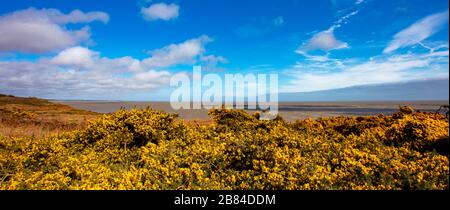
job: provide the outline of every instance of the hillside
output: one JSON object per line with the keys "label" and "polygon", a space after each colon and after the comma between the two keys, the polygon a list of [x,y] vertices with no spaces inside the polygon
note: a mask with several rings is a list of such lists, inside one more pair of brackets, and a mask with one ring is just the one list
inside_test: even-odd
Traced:
{"label": "hillside", "polygon": [[90,119],[96,118],[98,114],[93,112],[76,109],[69,106],[50,102],[44,99],[34,98],[17,97],[9,95],[0,94],[0,134],[7,136],[45,136],[49,134],[73,130],[81,127]]}

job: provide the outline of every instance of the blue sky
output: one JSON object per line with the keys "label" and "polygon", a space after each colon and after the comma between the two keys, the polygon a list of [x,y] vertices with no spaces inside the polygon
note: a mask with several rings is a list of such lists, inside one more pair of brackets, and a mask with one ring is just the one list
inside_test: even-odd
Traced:
{"label": "blue sky", "polygon": [[188,1],[160,1],[100,0],[94,2],[85,0],[71,1],[30,1],[20,0],[12,1],[0,0],[0,92],[49,98],[76,99],[159,100],[167,100],[171,90],[168,85],[169,77],[178,72],[188,72],[193,65],[203,65],[207,71],[220,74],[231,73],[278,73],[280,92],[303,92],[327,90],[363,85],[404,82],[428,79],[448,79],[448,0],[320,0],[316,1],[289,0],[277,1],[253,0],[239,1],[235,0],[221,1],[200,0]]}

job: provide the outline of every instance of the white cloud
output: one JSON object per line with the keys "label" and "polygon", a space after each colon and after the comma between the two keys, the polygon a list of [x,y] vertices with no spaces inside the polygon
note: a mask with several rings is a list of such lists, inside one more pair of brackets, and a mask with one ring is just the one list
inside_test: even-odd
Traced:
{"label": "white cloud", "polygon": [[157,68],[167,68],[188,62],[204,62],[217,64],[227,60],[221,56],[205,55],[204,43],[211,41],[206,35],[195,39],[188,40],[179,44],[173,44],[153,51],[152,55],[148,58],[141,60],[128,56],[115,58],[103,57],[100,53],[81,46],[70,47],[51,57],[43,57],[35,61],[0,61],[0,92],[15,93],[21,95],[28,92],[35,96],[46,97],[64,97],[68,98],[89,96],[106,97],[114,92],[120,96],[125,96],[129,93],[145,93],[145,91],[155,90],[167,86],[171,75],[170,71]]}
{"label": "white cloud", "polygon": [[141,9],[141,13],[144,19],[150,21],[159,20],[157,19],[165,20],[169,20],[177,18],[179,15],[179,6],[176,4],[172,4],[159,3],[155,4],[150,5],[152,6],[146,7],[142,7]]}
{"label": "white cloud", "polygon": [[71,68],[57,66],[44,60],[37,61],[39,62],[15,61],[0,61],[0,72],[3,76],[0,79],[0,91],[5,92],[13,92],[23,94],[30,91],[34,96],[49,97],[58,97],[65,96],[70,98],[74,95],[88,96],[92,94],[106,95],[116,93],[121,93],[132,90],[140,90],[144,91],[156,89],[168,84],[170,73],[166,71],[147,70],[147,71],[134,74],[128,77],[122,76],[106,71],[93,69],[81,71]]}
{"label": "white cloud", "polygon": [[77,46],[78,47],[74,47],[67,49],[66,49],[61,52],[55,57],[52,60],[53,63],[60,65],[67,65],[84,66],[88,66],[93,64],[93,57],[97,57],[98,53],[83,47]]}
{"label": "white cloud", "polygon": [[91,12],[85,13],[79,10],[74,10],[68,14],[63,14],[59,11],[54,9],[48,9],[42,11],[47,11],[47,14],[52,21],[59,24],[78,23],[87,23],[95,21],[99,21],[104,23],[108,23],[109,21],[109,16],[107,13],[101,12]]}
{"label": "white cloud", "polygon": [[205,47],[204,49],[205,44],[212,40],[207,36],[200,36],[199,38],[188,40],[182,43],[178,44],[172,44],[161,49],[155,50],[151,52],[151,57],[147,58],[148,59],[143,60],[143,64],[148,67],[157,68],[165,67],[170,66],[176,64],[189,64],[195,61],[197,57],[205,52]]}
{"label": "white cloud", "polygon": [[318,50],[327,51],[339,49],[348,48],[348,44],[345,42],[336,39],[334,35],[334,31],[332,30],[327,30],[315,34],[311,39],[307,41],[308,42],[298,49],[300,51],[307,51]]}
{"label": "white cloud", "polygon": [[383,56],[371,59],[365,62],[359,62],[355,64],[346,64],[346,61],[341,61],[342,65],[338,65],[334,62],[326,62],[300,63],[291,70],[287,72],[295,77],[288,85],[281,87],[281,92],[305,92],[327,90],[355,86],[410,81],[415,80],[437,78],[449,78],[448,65],[448,48],[445,50],[437,51],[419,54],[408,54],[389,56]]}
{"label": "white cloud", "polygon": [[85,41],[89,41],[90,37],[89,27],[83,27],[77,30],[71,30],[64,26],[69,23],[86,23],[94,21],[108,22],[109,18],[108,14],[101,12],[92,12],[84,13],[78,10],[75,10],[68,14],[64,14],[55,9],[46,9],[38,10],[34,8],[24,9],[0,16],[0,51],[17,51],[31,53],[40,53],[63,49],[67,47],[76,45]]}
{"label": "white cloud", "polygon": [[311,39],[310,39],[300,47],[298,48],[296,52],[305,56],[308,56],[306,52],[316,50],[321,50],[326,52],[339,49],[344,49],[349,47],[348,43],[339,40],[335,37],[334,32],[337,29],[348,23],[348,19],[354,15],[358,14],[358,10],[349,13],[341,17],[332,24],[327,30],[319,32],[314,34]]}
{"label": "white cloud", "polygon": [[394,35],[394,38],[384,50],[383,53],[389,53],[394,51],[400,48],[409,46],[417,44],[422,41],[426,39],[440,30],[448,22],[448,18],[449,14],[447,10],[446,12],[437,13],[426,17],[416,22],[407,28],[401,31]]}
{"label": "white cloud", "polygon": [[[0,61],[0,73],[2,76],[0,79],[0,92],[9,92],[13,91],[19,93],[31,92],[35,96],[57,97],[63,95],[70,98],[72,94],[84,96],[92,94],[110,94],[114,92],[118,93],[133,90],[153,90],[168,84],[169,79],[171,74],[167,71],[161,71],[150,69],[142,69],[135,73],[135,64],[139,65],[139,61],[130,57],[112,58],[101,57],[85,58],[94,61],[87,65],[78,63],[80,57],[72,61],[68,60],[58,60],[71,65],[62,65],[55,62],[55,58],[63,58],[64,53],[57,56],[53,59],[41,59],[35,62],[25,61]],[[70,48],[66,53],[71,51]]]}
{"label": "white cloud", "polygon": [[[401,82],[424,79],[441,78],[449,78],[448,67],[448,43],[436,42],[421,42],[425,39],[437,31],[444,23],[448,21],[448,11],[429,16],[419,21],[396,35],[390,46],[385,49],[385,52],[391,52],[401,47],[418,44],[429,51],[417,50],[415,54],[411,53],[405,54],[384,55],[373,57],[366,61],[354,59],[339,59],[331,58],[329,51],[337,49],[347,48],[348,44],[338,40],[334,36],[333,31],[348,23],[348,19],[358,13],[358,9],[338,19],[328,30],[317,33],[295,52],[305,57],[300,61],[291,69],[284,71],[284,73],[293,77],[290,83],[281,87],[281,92],[305,92],[326,90],[350,87],[354,86]],[[322,50],[326,54],[309,54],[313,50]]]}

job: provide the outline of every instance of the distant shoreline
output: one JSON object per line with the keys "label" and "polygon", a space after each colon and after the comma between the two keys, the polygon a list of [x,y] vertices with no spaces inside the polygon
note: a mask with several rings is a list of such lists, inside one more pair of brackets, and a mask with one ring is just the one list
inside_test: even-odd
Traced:
{"label": "distant shoreline", "polygon": [[[304,104],[311,103],[420,103],[424,102],[441,103],[445,103],[449,104],[450,100],[338,100],[334,101],[319,100],[315,101],[279,101],[279,103],[306,103]],[[43,99],[54,102],[59,102],[57,101],[66,102],[118,102],[135,103],[133,102],[140,103],[170,103],[170,101],[142,100],[143,101],[131,100],[93,100],[71,99],[55,99],[43,98]]]}
{"label": "distant shoreline", "polygon": [[[448,105],[450,101],[427,101],[347,101],[325,102],[279,102],[278,110],[280,116],[289,121],[299,120],[309,118],[329,117],[342,116],[365,116],[382,114],[387,115],[393,114],[398,110],[400,106],[410,106],[419,111],[434,112],[442,105]],[[144,108],[149,107],[153,109],[178,114],[182,119],[191,120],[205,120],[209,119],[208,110],[204,109],[188,109],[176,110],[172,109],[169,102],[124,101],[104,101],[100,100],[96,101],[82,100],[50,100],[50,101],[70,106],[79,109],[102,113],[111,113],[123,108],[127,109],[138,108]],[[251,113],[256,110],[246,110]]]}

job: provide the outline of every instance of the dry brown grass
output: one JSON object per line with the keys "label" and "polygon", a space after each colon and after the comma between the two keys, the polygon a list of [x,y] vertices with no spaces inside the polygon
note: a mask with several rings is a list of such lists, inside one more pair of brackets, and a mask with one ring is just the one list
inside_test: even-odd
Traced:
{"label": "dry brown grass", "polygon": [[0,135],[11,137],[41,137],[82,128],[89,120],[99,117],[98,113],[75,109],[69,106],[60,104],[53,103],[43,99],[33,98],[14,97],[14,96],[0,94]]}
{"label": "dry brown grass", "polygon": [[[83,128],[89,121],[100,116],[102,114],[73,108],[70,106],[51,102],[47,100],[32,97],[28,98],[0,94],[0,135],[8,137],[34,137],[39,138],[51,135]],[[178,118],[177,121],[182,121],[190,125],[199,125],[197,126],[207,125],[213,122],[209,119],[204,119],[186,120]]]}

